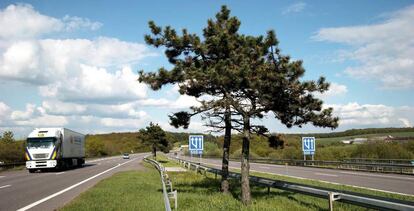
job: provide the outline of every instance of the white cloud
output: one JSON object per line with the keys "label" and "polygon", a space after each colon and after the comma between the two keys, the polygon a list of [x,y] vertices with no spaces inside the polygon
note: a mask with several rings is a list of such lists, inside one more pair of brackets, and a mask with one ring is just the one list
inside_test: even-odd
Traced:
{"label": "white cloud", "polygon": [[0,79],[8,83],[15,81],[38,86],[40,95],[49,99],[53,98],[67,102],[90,102],[110,104],[117,102],[121,103],[146,97],[146,86],[137,82],[138,75],[132,72],[130,66],[149,56],[155,55],[143,44],[128,42],[109,37],[100,37],[93,39],[49,39],[39,36],[54,32],[71,31],[83,28],[94,30],[98,29],[102,24],[93,22],[86,18],[66,16],[60,19],[40,14],[29,5],[23,4],[9,6],[0,12]]}
{"label": "white cloud", "polygon": [[72,31],[77,29],[84,28],[92,30],[96,30],[102,26],[102,24],[98,22],[94,22],[84,18],[77,17],[73,17],[66,15],[63,19],[59,19],[41,14],[35,10],[31,5],[25,4],[12,4],[0,11],[0,38],[11,40],[23,38],[32,38],[54,32],[67,31]]}
{"label": "white cloud", "polygon": [[39,112],[34,104],[27,104],[26,106],[26,110],[24,111],[13,111],[11,114],[11,119],[14,120],[25,120],[30,119],[38,115],[39,113]]}
{"label": "white cloud", "polygon": [[175,100],[174,101],[165,99],[166,98],[155,99],[151,99],[151,98],[138,101],[140,105],[147,106],[151,106],[164,108],[177,109],[187,109],[191,107],[192,106],[201,106],[200,102],[197,101],[195,97],[190,96],[186,95],[179,95],[179,97]]}
{"label": "white cloud", "polygon": [[32,6],[25,4],[20,4],[16,5],[10,5],[6,8],[4,10],[0,10],[0,37],[10,39],[14,38],[29,37],[34,37],[39,35],[48,33],[60,30],[62,26],[59,20],[55,18],[43,15],[34,10]]}
{"label": "white cloud", "polygon": [[16,126],[33,127],[60,127],[64,126],[68,124],[68,120],[63,116],[49,115],[46,114],[41,116],[25,120],[19,120],[14,122]]}
{"label": "white cloud", "polygon": [[102,23],[98,22],[94,22],[86,18],[76,17],[77,16],[72,17],[67,15],[63,17],[62,21],[63,21],[65,26],[65,30],[70,31],[76,30],[82,28],[86,28],[92,30],[98,30],[102,25]]}
{"label": "white cloud", "polygon": [[316,97],[320,98],[325,99],[332,97],[339,96],[346,94],[348,91],[347,87],[344,85],[336,83],[331,83],[328,91],[323,93],[324,94],[318,93],[317,92]]}
{"label": "white cloud", "polygon": [[35,10],[32,6],[24,4],[16,4],[0,10],[0,79],[4,84],[16,82],[38,88],[41,105],[27,104],[25,109],[19,110],[11,108],[5,103],[0,102],[0,129],[10,129],[28,132],[32,127],[63,126],[87,132],[105,132],[135,130],[145,126],[149,118],[146,112],[141,110],[141,106],[137,101],[147,98],[147,87],[137,81],[139,75],[132,71],[131,67],[147,57],[156,55],[148,50],[146,46],[139,43],[122,41],[116,38],[106,37],[99,37],[90,39],[62,38],[57,39],[52,37],[64,37],[77,30],[98,30],[103,24],[85,18],[67,15],[62,18],[57,18],[44,15]]}
{"label": "white cloud", "polygon": [[0,47],[0,79],[14,80],[36,84],[48,84],[52,83],[58,79],[62,80],[68,77],[73,77],[81,74],[82,65],[96,67],[106,68],[115,66],[119,67],[125,64],[132,64],[137,62],[146,57],[155,55],[148,51],[147,47],[141,44],[125,42],[114,38],[100,37],[94,40],[80,39],[74,39],[56,40],[52,39],[15,41],[3,49]]}
{"label": "white cloud", "polygon": [[158,124],[163,128],[163,130],[174,132],[178,132],[197,133],[203,133],[210,132],[208,131],[212,129],[208,127],[207,127],[201,122],[195,121],[191,121],[188,129],[176,128],[172,126],[168,123],[166,122],[162,122]]}
{"label": "white cloud", "polygon": [[40,88],[41,95],[45,97],[58,99],[62,101],[77,102],[102,103],[124,102],[131,101],[146,97],[146,93],[147,87],[144,85],[137,82],[138,75],[132,72],[131,68],[125,67],[121,70],[118,71],[113,74],[104,69],[91,66],[81,65],[81,70],[80,74],[61,82],[57,82]]}
{"label": "white cloud", "polygon": [[47,100],[42,102],[42,107],[44,111],[50,114],[57,115],[72,115],[81,114],[85,112],[88,106],[74,103],[67,103],[56,100]]}
{"label": "white cloud", "polygon": [[412,123],[407,119],[405,118],[400,118],[397,120],[401,121],[404,127],[413,127]]}
{"label": "white cloud", "polygon": [[364,104],[362,105],[355,102],[354,103],[342,104],[326,105],[326,107],[333,107],[334,111],[334,115],[337,115],[340,119],[340,126],[350,125],[357,128],[362,126],[363,127],[407,127],[407,125],[410,125],[410,121],[414,120],[414,115],[407,114],[407,109],[413,111],[414,111],[414,108],[408,107],[396,107],[388,106],[380,104]]}
{"label": "white cloud", "polygon": [[356,61],[360,64],[346,68],[345,73],[356,78],[379,80],[385,88],[414,88],[414,58],[411,56],[414,55],[414,6],[410,6],[394,13],[381,23],[368,25],[328,28],[321,28],[313,38],[319,41],[326,41],[346,44],[351,48],[343,53],[340,57],[351,60]]}
{"label": "white cloud", "polygon": [[3,55],[0,59],[0,79],[19,81],[31,84],[40,85],[40,95],[48,97],[56,97],[61,100],[89,101],[93,100],[110,101],[133,99],[146,97],[146,86],[142,85],[137,82],[138,75],[133,73],[129,66],[125,66],[120,70],[114,73],[110,73],[108,66],[115,65],[130,64],[150,55],[145,46],[135,43],[129,43],[110,38],[101,38],[94,40],[57,40],[19,41],[14,43],[4,51]]}
{"label": "white cloud", "polygon": [[0,124],[4,124],[3,123],[5,120],[10,114],[10,110],[9,106],[4,103],[5,102],[0,102]]}
{"label": "white cloud", "polygon": [[125,128],[132,128],[136,129],[140,128],[144,126],[144,121],[146,121],[144,118],[140,119],[126,119],[108,118],[102,118],[100,121],[102,125],[106,127]]}
{"label": "white cloud", "polygon": [[[97,104],[87,105],[80,105],[72,103],[67,103],[56,101],[44,101],[40,107],[32,104],[27,104],[25,110],[12,110],[9,106],[0,101],[0,129],[22,132],[18,135],[23,136],[35,127],[67,127],[88,133],[120,131],[127,131],[136,130],[143,127],[149,122],[150,118],[146,112],[137,109],[137,106],[132,104],[110,105],[101,105]],[[69,109],[77,109],[77,111],[70,112]]]}
{"label": "white cloud", "polygon": [[282,11],[282,14],[287,15],[285,14],[296,13],[303,11],[307,5],[306,3],[302,2],[299,2],[295,3],[291,5],[290,5]]}
{"label": "white cloud", "polygon": [[[41,109],[47,114],[67,116],[85,116],[102,117],[124,119],[131,118],[143,118],[147,116],[146,112],[140,109],[140,105],[136,102],[120,104],[116,104],[108,105],[88,103],[89,104],[82,104],[63,102],[56,100],[47,100],[43,101]],[[89,118],[85,118],[86,121]]]}

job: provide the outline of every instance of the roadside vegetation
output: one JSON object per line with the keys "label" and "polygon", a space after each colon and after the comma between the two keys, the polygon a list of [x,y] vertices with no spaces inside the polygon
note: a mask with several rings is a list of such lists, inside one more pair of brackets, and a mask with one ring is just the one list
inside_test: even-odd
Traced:
{"label": "roadside vegetation", "polygon": [[[317,138],[316,140],[317,144],[315,156],[315,160],[339,160],[353,158],[391,159],[414,159],[414,138],[411,134],[412,132],[406,134],[408,139],[401,141],[391,141],[387,142],[382,140],[369,139],[372,138],[387,135],[398,137],[403,134],[396,132],[392,133],[370,134],[355,137],[368,137],[368,142],[361,144],[343,144],[340,140],[345,140],[350,137],[335,137],[333,141],[332,138]],[[283,146],[273,147],[270,146],[268,138],[257,136],[252,136],[252,145],[250,145],[250,158],[293,159],[303,159],[303,156],[301,142],[301,135],[281,135],[283,142]],[[212,157],[222,157],[222,151],[223,137],[218,137],[213,141],[206,141],[204,144],[204,155]],[[240,158],[242,145],[242,135],[233,135],[230,148],[230,158]],[[187,149],[184,153],[188,154]]]}
{"label": "roadside vegetation", "polygon": [[0,164],[2,163],[1,162],[6,163],[12,163],[23,162],[24,160],[24,151],[25,145],[24,141],[18,141],[14,139],[14,134],[10,131],[5,131],[1,136],[0,134]]}

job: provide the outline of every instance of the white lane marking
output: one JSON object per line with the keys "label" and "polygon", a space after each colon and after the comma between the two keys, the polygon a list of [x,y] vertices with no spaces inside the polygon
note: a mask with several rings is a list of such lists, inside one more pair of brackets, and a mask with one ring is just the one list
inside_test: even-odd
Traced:
{"label": "white lane marking", "polygon": [[6,186],[1,186],[0,189],[12,186],[10,185],[4,185]]}
{"label": "white lane marking", "polygon": [[402,177],[395,176],[383,175],[370,174],[358,173],[342,171],[340,171],[340,173],[345,174],[357,175],[364,176],[375,177],[392,178],[406,180],[414,180],[414,178]]}
{"label": "white lane marking", "polygon": [[[304,180],[315,181],[328,184],[332,184],[337,185],[351,187],[369,190],[375,191],[388,193],[400,195],[409,196],[414,196],[413,194],[409,194],[396,192],[378,189],[365,187],[358,186],[346,184],[338,183],[334,182],[322,181],[324,180],[311,179],[302,177],[292,176],[290,175],[273,173],[260,171],[255,170],[251,170],[249,171],[254,172],[268,174],[274,175],[287,177]],[[205,164],[216,166],[222,166],[220,165],[209,163],[205,163],[204,161],[204,165]],[[236,169],[240,170],[240,166],[239,168],[229,166],[229,168]]]}
{"label": "white lane marking", "polygon": [[0,178],[4,178],[6,176],[0,176]]}
{"label": "white lane marking", "polygon": [[319,173],[317,172],[313,174],[323,176],[334,177],[338,177],[338,175],[333,174]]}
{"label": "white lane marking", "polygon": [[86,161],[86,163],[90,163],[100,161],[112,159],[115,159],[111,157],[112,158],[104,158],[92,160]]}
{"label": "white lane marking", "polygon": [[59,175],[64,173],[66,172],[59,172],[54,174]]}
{"label": "white lane marking", "polygon": [[86,179],[69,187],[58,192],[54,194],[48,196],[44,198],[26,206],[17,210],[18,211],[24,211],[32,208],[46,201],[64,193],[76,187],[93,179],[114,169],[133,161],[139,158],[135,158],[135,159],[117,165],[104,171]]}
{"label": "white lane marking", "polygon": [[110,160],[119,158],[122,156],[113,156],[115,157],[110,157],[97,159],[93,160],[87,160],[86,163],[96,162],[99,161]]}

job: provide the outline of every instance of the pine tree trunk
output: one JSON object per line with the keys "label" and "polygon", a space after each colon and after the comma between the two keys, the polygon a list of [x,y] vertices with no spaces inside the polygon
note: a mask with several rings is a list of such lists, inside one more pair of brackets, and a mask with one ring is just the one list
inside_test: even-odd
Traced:
{"label": "pine tree trunk", "polygon": [[227,107],[224,116],[225,127],[225,131],[223,147],[222,171],[221,187],[221,191],[224,193],[229,193],[229,184],[228,177],[229,171],[228,167],[229,163],[229,154],[231,138],[231,116],[230,109],[231,108]]}
{"label": "pine tree trunk", "polygon": [[246,116],[243,116],[243,124],[244,122],[243,133],[242,153],[241,162],[241,186],[242,202],[245,206],[246,205],[250,204],[251,200],[250,186],[249,183],[249,153],[250,131],[250,118]]}
{"label": "pine tree trunk", "polygon": [[156,147],[154,146],[153,145],[152,149],[155,160],[156,158]]}

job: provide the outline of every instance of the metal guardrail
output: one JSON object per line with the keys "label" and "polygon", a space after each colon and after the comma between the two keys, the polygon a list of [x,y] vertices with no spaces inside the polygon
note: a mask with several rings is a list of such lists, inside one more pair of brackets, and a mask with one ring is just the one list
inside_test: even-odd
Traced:
{"label": "metal guardrail", "polygon": [[[171,197],[174,198],[175,202],[175,210],[177,210],[177,190],[173,191],[172,186],[172,184],[168,177],[168,176],[165,171],[165,168],[158,162],[154,160],[147,158],[149,157],[148,155],[144,157],[144,159],[145,161],[155,166],[159,172],[160,173],[163,190],[163,196],[164,200],[165,208],[166,211],[171,211],[171,207],[169,198]],[[166,183],[170,185],[170,192],[169,194],[166,187]]]}
{"label": "metal guardrail", "polygon": [[[268,193],[270,193],[270,188],[276,188],[296,192],[321,198],[327,198],[329,202],[329,206],[330,210],[333,210],[333,202],[336,201],[352,204],[364,207],[382,210],[391,210],[414,211],[414,202],[400,200],[370,195],[332,189],[294,183],[254,176],[250,176],[249,178],[251,182],[268,188]],[[189,169],[193,169],[199,172],[204,171],[204,175],[208,172],[215,174],[216,177],[222,173],[220,169],[218,169],[203,165],[199,163],[189,161],[177,158],[171,158],[178,160],[180,164]],[[241,173],[229,172],[229,177],[238,179],[241,178]]]}
{"label": "metal guardrail", "polygon": [[251,162],[260,163],[278,164],[282,164],[282,165],[286,164],[294,166],[301,166],[329,168],[333,168],[351,170],[355,170],[377,172],[407,174],[414,175],[414,165],[410,164],[385,163],[367,162],[343,161],[325,161],[317,160],[313,161],[309,160],[286,160],[264,159],[251,159]]}
{"label": "metal guardrail", "polygon": [[[307,160],[281,159],[259,158],[250,158],[251,163],[258,163],[275,164],[282,165],[301,166],[323,168],[332,168],[348,170],[363,171],[373,172],[390,173],[396,173],[401,174],[414,175],[414,162],[411,162],[411,160],[391,159],[346,159],[341,161]],[[210,158],[220,159],[222,158],[216,157],[205,157]],[[230,160],[239,161],[239,159],[235,159],[231,158]]]}
{"label": "metal guardrail", "polygon": [[16,162],[14,163],[4,163],[0,164],[0,170],[4,168],[13,168],[17,166],[25,165],[25,162]]}

